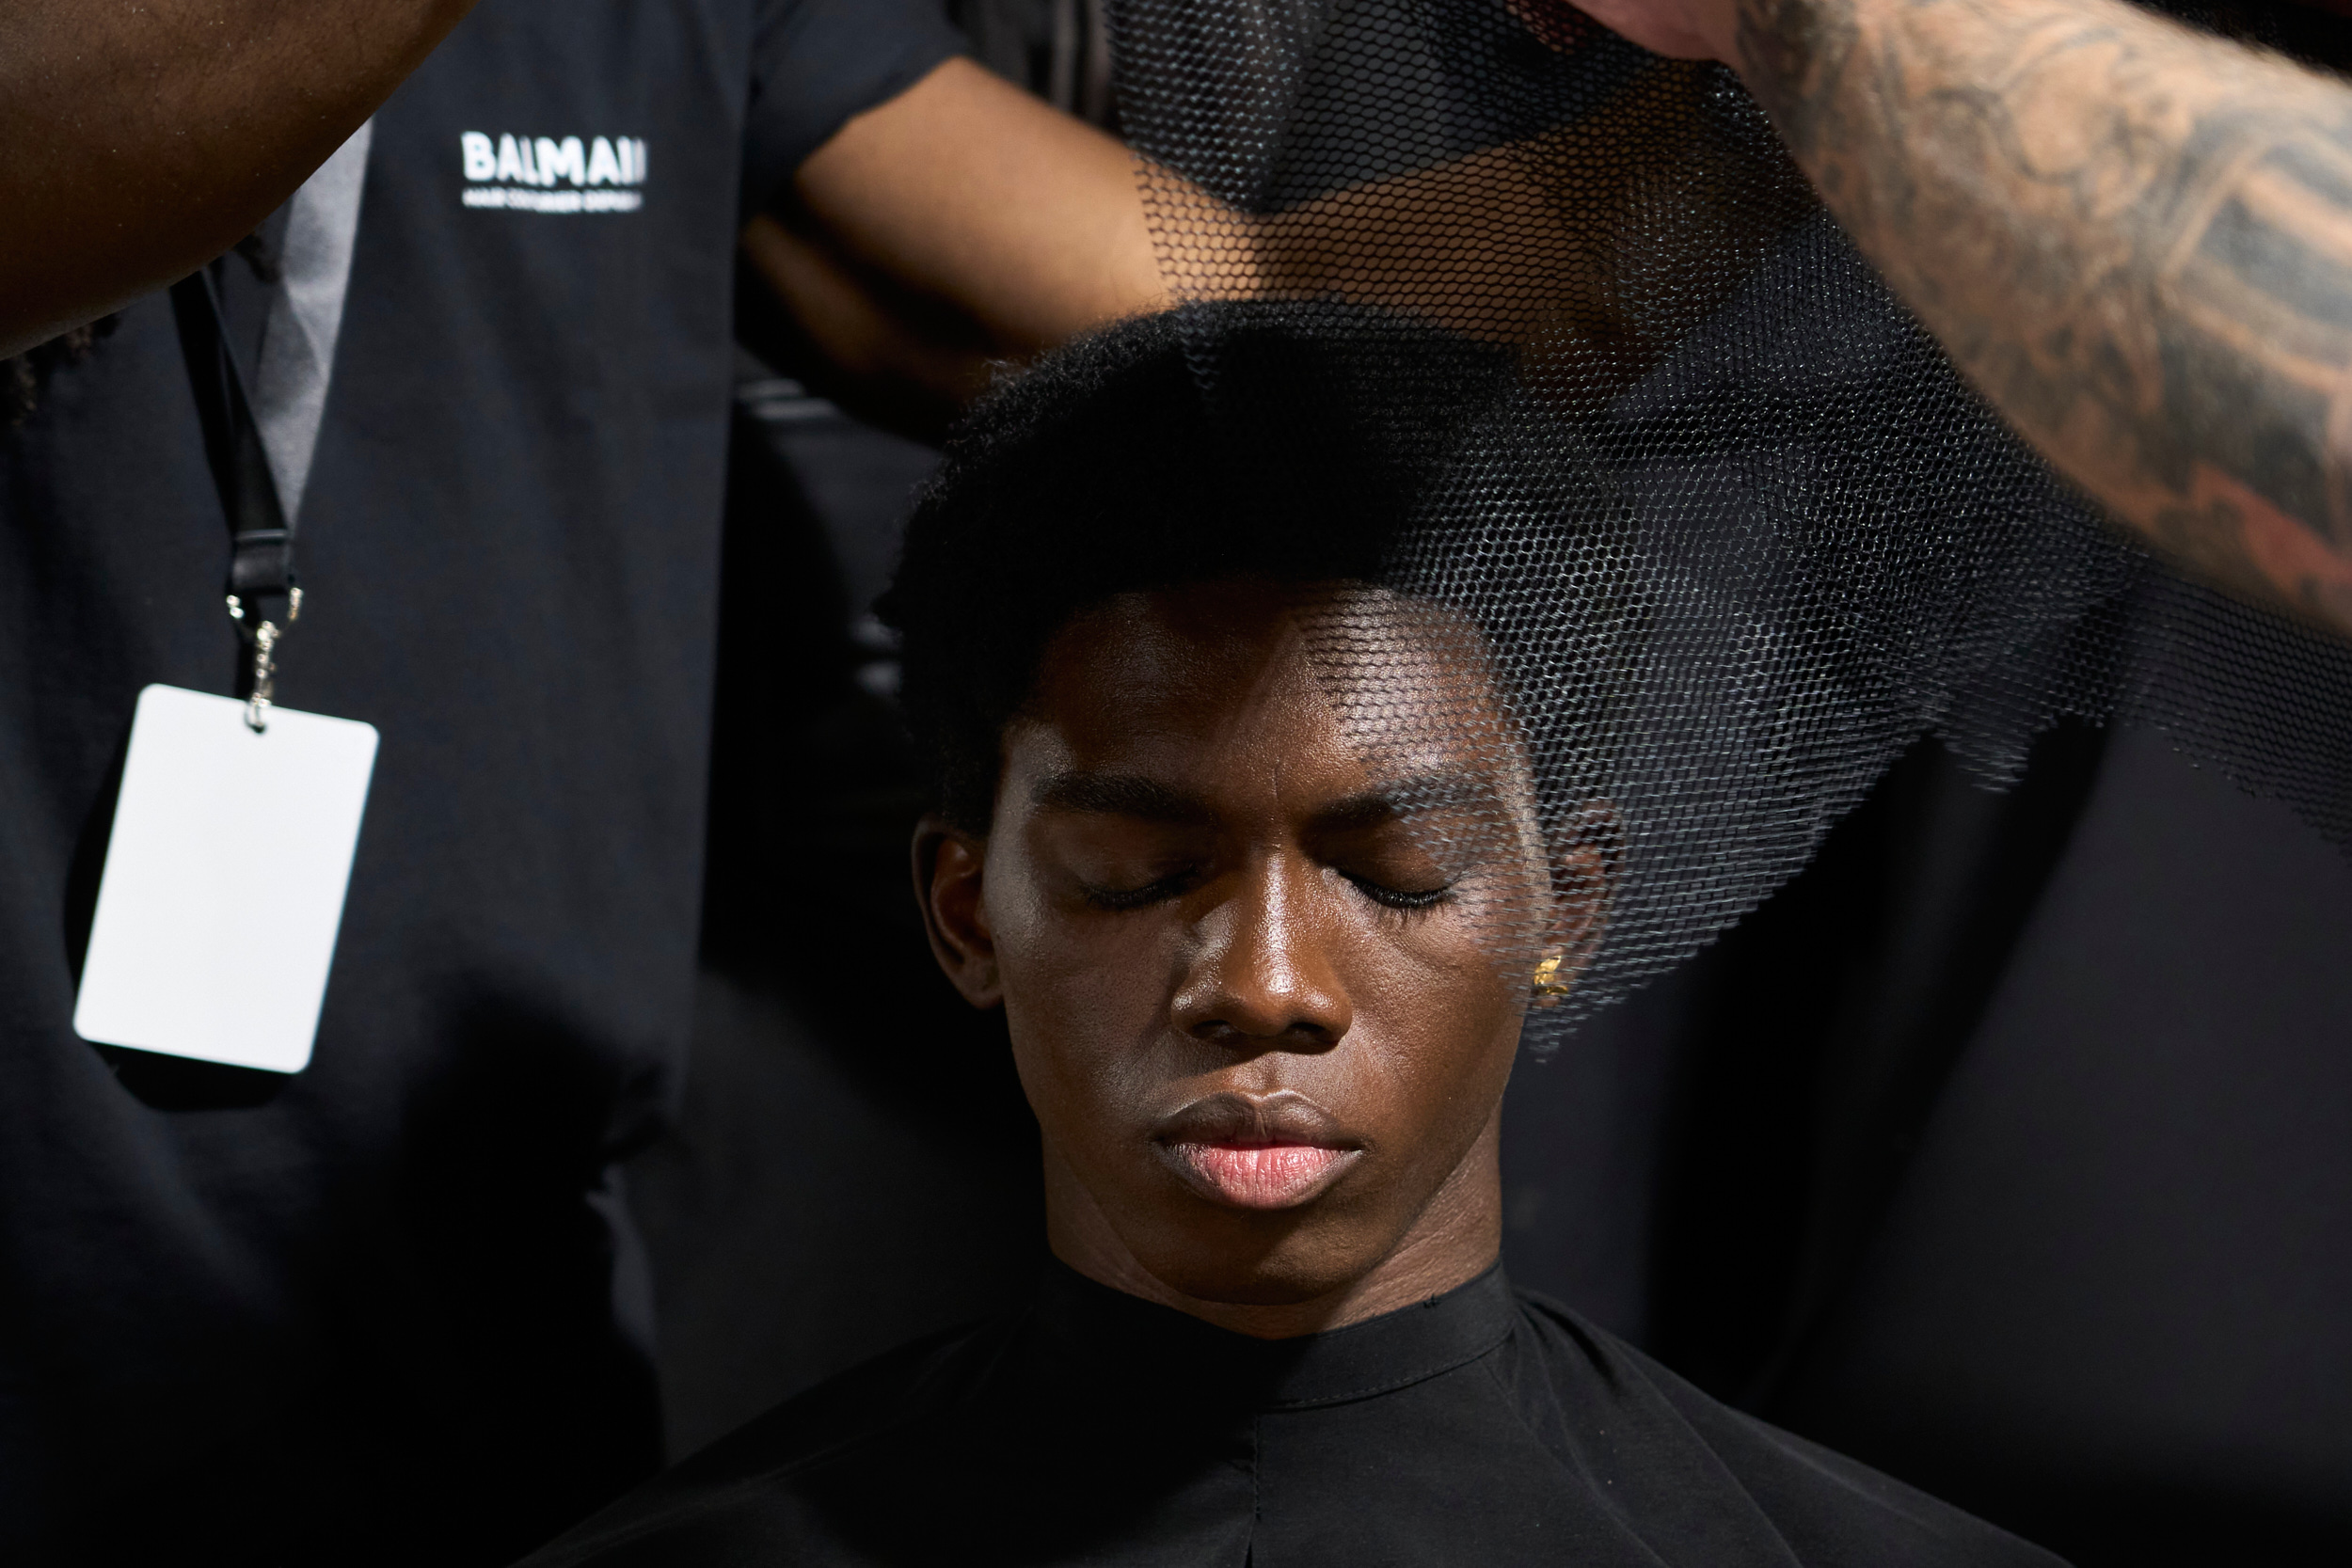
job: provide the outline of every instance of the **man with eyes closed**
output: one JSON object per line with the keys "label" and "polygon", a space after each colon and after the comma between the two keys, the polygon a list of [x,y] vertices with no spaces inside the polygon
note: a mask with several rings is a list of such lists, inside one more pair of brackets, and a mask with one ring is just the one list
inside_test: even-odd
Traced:
{"label": "man with eyes closed", "polygon": [[[936,766],[938,806],[915,842],[916,883],[939,962],[976,1006],[1005,1007],[1019,1072],[1041,1130],[1052,1266],[1034,1296],[993,1321],[908,1346],[787,1403],[580,1528],[534,1562],[1434,1563],[2049,1565],[2046,1554],[1869,1471],[1724,1408],[1551,1303],[1514,1292],[1499,1268],[1498,1111],[1528,1006],[1558,994],[1604,921],[1611,870],[1604,809],[1548,814],[1481,630],[1466,612],[1376,586],[1383,547],[1414,519],[1444,434],[1416,451],[1352,430],[1315,396],[1334,366],[1291,307],[1193,308],[1188,330],[1220,335],[1282,427],[1245,430],[1204,415],[1171,318],[1137,320],[1070,347],[998,390],[974,414],[917,509],[888,610],[904,627],[909,722]],[[1417,373],[1461,375],[1466,402],[1495,367],[1435,336],[1390,345]],[[1383,715],[1376,755],[1355,717],[1371,701]]]}

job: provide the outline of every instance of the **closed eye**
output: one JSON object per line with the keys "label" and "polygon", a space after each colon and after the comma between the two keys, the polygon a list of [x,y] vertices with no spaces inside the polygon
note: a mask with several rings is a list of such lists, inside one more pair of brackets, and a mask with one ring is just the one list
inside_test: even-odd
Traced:
{"label": "closed eye", "polygon": [[1118,888],[1081,883],[1081,891],[1088,904],[1097,909],[1113,911],[1131,911],[1147,907],[1182,895],[1198,880],[1198,867],[1187,866],[1134,888]]}
{"label": "closed eye", "polygon": [[1342,872],[1343,876],[1365,895],[1385,908],[1408,912],[1416,912],[1430,910],[1449,900],[1454,891],[1454,884],[1450,882],[1424,889],[1406,889],[1390,886],[1356,873]]}

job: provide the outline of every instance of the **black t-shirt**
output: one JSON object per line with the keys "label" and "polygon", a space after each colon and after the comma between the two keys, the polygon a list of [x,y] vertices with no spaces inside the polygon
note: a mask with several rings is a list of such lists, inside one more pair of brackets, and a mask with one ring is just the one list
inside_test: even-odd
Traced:
{"label": "black t-shirt", "polygon": [[531,1560],[533,1568],[753,1562],[1167,1565],[1170,1568],[1575,1563],[1581,1568],[2057,1568],[2049,1555],[1871,1471],[1724,1407],[1551,1303],[1514,1292],[1499,1268],[1440,1297],[1340,1330],[1287,1340],[1254,1340],[1101,1286],[1056,1264],[1032,1306],[993,1322],[910,1345],[788,1402],[580,1527]]}
{"label": "black t-shirt", "polygon": [[[958,46],[923,0],[673,0],[632,6],[487,0],[376,116],[340,349],[300,525],[306,613],[285,647],[282,703],[374,723],[383,740],[312,1066],[289,1081],[98,1051],[71,1029],[77,972],[135,694],[151,681],[228,692],[239,655],[221,605],[227,538],[167,303],[135,304],[88,359],[54,375],[32,420],[0,443],[0,1560],[494,1562],[528,1547],[654,1466],[659,1443],[649,1370],[615,1281],[620,1229],[603,1171],[658,1113],[688,1027],[700,871],[735,241],[741,218],[850,115],[896,94]],[[468,135],[631,148],[581,194],[568,167],[469,180]],[[225,908],[266,962],[270,911]]]}

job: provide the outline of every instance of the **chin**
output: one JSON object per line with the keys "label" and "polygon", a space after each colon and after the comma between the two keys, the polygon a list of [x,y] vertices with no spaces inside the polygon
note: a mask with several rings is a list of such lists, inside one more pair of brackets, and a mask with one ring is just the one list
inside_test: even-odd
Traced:
{"label": "chin", "polygon": [[1345,1290],[1372,1273],[1386,1249],[1321,1232],[1327,1229],[1294,1211],[1268,1214],[1219,1214],[1214,1224],[1183,1227],[1178,1233],[1153,1238],[1153,1244],[1133,1248],[1137,1260],[1168,1288],[1194,1300],[1234,1306],[1270,1307],[1301,1305]]}

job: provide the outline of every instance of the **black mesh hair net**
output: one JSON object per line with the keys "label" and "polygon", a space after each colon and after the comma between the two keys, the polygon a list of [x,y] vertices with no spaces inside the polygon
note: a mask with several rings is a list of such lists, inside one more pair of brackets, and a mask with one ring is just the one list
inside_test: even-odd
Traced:
{"label": "black mesh hair net", "polygon": [[[1739,81],[1723,68],[1658,59],[1543,0],[1115,0],[1118,94],[1166,276],[1182,300],[1280,303],[1282,330],[1316,334],[1336,373],[1322,393],[1359,441],[1434,451],[1407,517],[1383,531],[1372,577],[1401,594],[1451,605],[1476,626],[1507,696],[1549,832],[1599,833],[1611,846],[1605,911],[1565,1005],[1534,1015],[1536,1044],[1686,957],[1789,878],[1899,752],[1925,734],[1943,736],[1995,784],[2016,776],[2032,735],[2063,714],[2159,725],[2191,757],[2291,803],[2325,840],[2352,846],[2352,656],[2344,645],[2189,583],[2106,525],[1990,414],[1824,214]],[[1204,419],[1233,442],[1224,482],[1247,494],[1254,443],[1281,439],[1296,389],[1276,385],[1229,309],[1171,316]],[[1354,734],[1374,760],[1422,701],[1405,664],[1383,675],[1379,640],[1338,612],[1316,633]],[[1423,327],[1486,346],[1503,370],[1475,392],[1347,351],[1348,342]],[[1518,966],[1543,950],[1553,911],[1493,910],[1497,960]]]}

